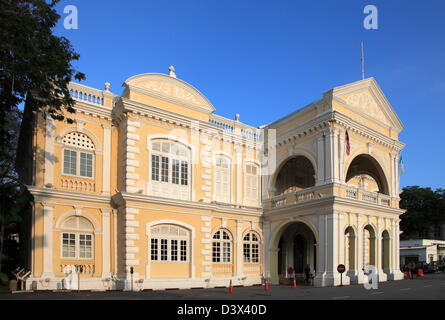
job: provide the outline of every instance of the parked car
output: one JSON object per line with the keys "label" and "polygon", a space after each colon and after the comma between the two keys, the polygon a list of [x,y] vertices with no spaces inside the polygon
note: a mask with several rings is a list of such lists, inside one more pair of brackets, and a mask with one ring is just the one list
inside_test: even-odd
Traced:
{"label": "parked car", "polygon": [[437,262],[432,262],[430,263],[425,265],[424,269],[424,273],[434,273],[440,270],[439,269]]}

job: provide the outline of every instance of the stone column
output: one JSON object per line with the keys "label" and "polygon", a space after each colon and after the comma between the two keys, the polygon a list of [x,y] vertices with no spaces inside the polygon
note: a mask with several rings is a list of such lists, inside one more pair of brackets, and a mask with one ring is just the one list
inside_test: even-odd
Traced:
{"label": "stone column", "polygon": [[358,281],[359,283],[363,283],[364,278],[364,274],[363,269],[364,268],[363,261],[363,231],[362,218],[361,214],[358,214],[357,223],[357,236],[356,240],[357,248],[357,269]]}
{"label": "stone column", "polygon": [[111,209],[101,209],[102,213],[102,278],[106,278],[111,276],[111,226],[110,215]]}
{"label": "stone column", "polygon": [[238,278],[243,276],[244,275],[243,270],[243,261],[244,263],[243,254],[243,248],[242,227],[242,221],[237,219],[236,224],[236,254],[236,275]]}
{"label": "stone column", "polygon": [[338,252],[338,263],[345,264],[346,266],[345,251],[345,244],[344,225],[344,214],[339,212],[338,217],[338,237],[339,241]]}
{"label": "stone column", "polygon": [[395,155],[393,153],[389,153],[390,159],[390,166],[391,174],[390,181],[391,179],[390,188],[390,193],[391,197],[394,197],[396,193],[395,190],[396,190],[395,179],[395,172],[394,159]]}
{"label": "stone column", "polygon": [[327,218],[326,214],[320,214],[318,217],[318,230],[319,234],[317,256],[318,254],[317,262],[318,260],[318,272],[315,277],[314,282],[315,286],[325,286],[326,268],[327,256],[326,258],[327,250]]}
{"label": "stone column", "polygon": [[376,235],[377,246],[376,267],[379,281],[385,281],[387,280],[386,275],[383,270],[382,251],[383,250],[382,245],[382,219],[380,216],[378,219]]}
{"label": "stone column", "polygon": [[396,268],[397,259],[397,255],[399,251],[396,246],[398,245],[397,240],[397,236],[396,223],[397,225],[396,219],[391,219],[391,239],[392,237],[391,246],[390,269],[392,270],[393,276],[394,276]]}
{"label": "stone column", "polygon": [[324,137],[323,132],[321,132],[317,134],[317,180],[316,185],[320,185],[324,183],[325,177],[325,166],[324,145]]}
{"label": "stone column", "polygon": [[335,128],[333,130],[333,146],[332,144],[333,150],[332,164],[333,170],[333,181],[337,183],[339,182],[339,130]]}
{"label": "stone column", "polygon": [[333,210],[327,217],[327,225],[326,232],[327,230],[326,245],[327,250],[326,254],[327,260],[326,268],[327,274],[326,281],[327,285],[336,285],[340,284],[340,277],[338,272],[337,267],[339,263],[338,259],[339,255],[338,251],[339,249],[339,236],[338,231],[339,217],[339,213]]}
{"label": "stone column", "polygon": [[107,125],[103,124],[103,134],[104,138],[103,143],[103,167],[102,192],[103,195],[110,195],[110,188],[111,166],[111,125]]}
{"label": "stone column", "polygon": [[[54,134],[55,130],[54,120],[48,114],[46,117],[45,147],[44,151],[45,157],[45,163],[44,182],[44,186],[50,187],[54,187],[54,172],[55,156],[54,152],[55,138]],[[64,160],[62,159],[59,161],[61,162]],[[62,156],[63,158],[63,153]]]}
{"label": "stone column", "polygon": [[345,133],[344,131],[340,131],[339,134],[339,175],[338,179],[340,183],[345,183],[345,179],[346,179],[344,170],[345,152]]}
{"label": "stone column", "polygon": [[404,276],[400,269],[400,226],[399,224],[401,220],[400,219],[396,219],[395,227],[396,231],[396,237],[393,242],[395,242],[396,251],[395,255],[396,257],[395,261],[395,265],[393,267],[395,280],[400,280],[404,278]]}
{"label": "stone column", "polygon": [[394,158],[395,177],[395,191],[394,195],[397,197],[399,197],[399,170],[398,166],[399,160],[399,156],[397,153]]}
{"label": "stone column", "polygon": [[41,276],[43,278],[47,277],[52,278],[54,277],[53,268],[53,216],[54,204],[44,202],[43,205],[43,272]]}
{"label": "stone column", "polygon": [[328,183],[332,183],[334,179],[333,166],[333,149],[334,133],[333,128],[331,128],[326,131],[326,142],[325,146],[326,158],[325,181]]}

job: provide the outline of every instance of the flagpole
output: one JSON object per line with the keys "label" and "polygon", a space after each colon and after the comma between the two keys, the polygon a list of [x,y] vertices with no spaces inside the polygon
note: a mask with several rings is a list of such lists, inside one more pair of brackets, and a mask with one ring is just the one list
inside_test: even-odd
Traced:
{"label": "flagpole", "polygon": [[361,56],[362,72],[362,80],[364,80],[364,54],[363,41],[361,41]]}

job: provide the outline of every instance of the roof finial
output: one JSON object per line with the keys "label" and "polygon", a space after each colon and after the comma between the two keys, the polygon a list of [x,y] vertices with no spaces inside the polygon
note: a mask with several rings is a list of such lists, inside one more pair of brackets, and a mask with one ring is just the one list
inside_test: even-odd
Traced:
{"label": "roof finial", "polygon": [[174,67],[171,65],[169,68],[169,72],[170,70],[169,74],[170,76],[176,78],[176,75],[174,71],[175,71]]}

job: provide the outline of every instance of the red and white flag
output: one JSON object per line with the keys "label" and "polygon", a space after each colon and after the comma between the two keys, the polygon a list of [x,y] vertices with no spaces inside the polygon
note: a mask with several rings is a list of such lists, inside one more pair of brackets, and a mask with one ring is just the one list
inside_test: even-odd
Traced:
{"label": "red and white flag", "polygon": [[346,155],[349,155],[350,153],[350,144],[349,137],[347,129],[345,134],[346,148]]}

